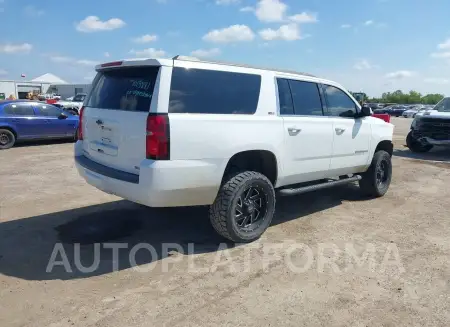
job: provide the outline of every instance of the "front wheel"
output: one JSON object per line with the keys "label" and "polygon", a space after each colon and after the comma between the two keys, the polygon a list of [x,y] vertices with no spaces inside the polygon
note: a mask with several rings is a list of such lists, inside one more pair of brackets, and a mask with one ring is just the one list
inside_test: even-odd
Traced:
{"label": "front wheel", "polygon": [[8,149],[14,146],[16,139],[14,133],[7,129],[0,129],[0,149]]}
{"label": "front wheel", "polygon": [[392,167],[391,156],[386,151],[380,150],[375,153],[371,164],[369,168],[366,172],[362,174],[362,178],[359,182],[360,187],[362,191],[366,194],[370,196],[376,197],[380,197],[384,195],[387,191],[390,185],[392,177]]}
{"label": "front wheel", "polygon": [[267,177],[257,172],[249,171],[245,171],[230,178],[223,184],[215,200],[210,209],[210,218],[212,225],[217,232],[224,237],[232,241],[242,243],[251,242],[259,238],[269,226],[272,220],[275,208],[275,192],[272,184]]}
{"label": "front wheel", "polygon": [[432,145],[428,144],[429,145],[424,145],[419,142],[415,139],[414,138],[412,134],[412,131],[410,131],[407,136],[406,139],[406,144],[409,149],[413,152],[420,153],[424,153],[430,151],[433,147]]}

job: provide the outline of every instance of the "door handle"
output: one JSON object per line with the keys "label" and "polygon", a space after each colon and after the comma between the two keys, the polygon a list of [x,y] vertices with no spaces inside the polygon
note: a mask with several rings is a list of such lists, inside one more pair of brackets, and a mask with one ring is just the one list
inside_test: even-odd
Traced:
{"label": "door handle", "polygon": [[15,122],[19,122],[19,119],[14,119],[11,121]]}
{"label": "door handle", "polygon": [[296,128],[294,127],[290,127],[292,128],[288,128],[289,135],[291,136],[295,136],[302,131],[301,130],[301,129]]}
{"label": "door handle", "polygon": [[339,135],[342,135],[340,134],[344,133],[345,129],[343,128],[335,128],[336,133]]}

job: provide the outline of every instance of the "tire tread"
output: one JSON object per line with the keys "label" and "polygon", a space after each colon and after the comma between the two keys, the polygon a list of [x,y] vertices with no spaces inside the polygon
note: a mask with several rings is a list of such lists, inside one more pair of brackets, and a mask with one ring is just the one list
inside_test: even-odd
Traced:
{"label": "tire tread", "polygon": [[[259,179],[271,185],[271,183],[268,178],[260,173],[253,171],[245,171],[231,176],[222,186],[214,202],[210,208],[210,220],[213,227],[218,234],[232,241],[238,241],[229,232],[227,226],[227,214],[233,197],[241,185],[250,180],[255,179]],[[275,193],[272,187],[273,194],[272,195],[275,202]]]}

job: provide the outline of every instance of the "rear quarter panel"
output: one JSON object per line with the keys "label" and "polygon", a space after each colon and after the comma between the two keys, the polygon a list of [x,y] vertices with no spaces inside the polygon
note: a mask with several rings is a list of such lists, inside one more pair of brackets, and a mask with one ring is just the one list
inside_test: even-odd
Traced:
{"label": "rear quarter panel", "polygon": [[[250,150],[264,150],[272,152],[277,159],[278,175],[282,176],[281,156],[284,143],[283,123],[282,118],[277,116],[277,102],[274,73],[257,70],[255,73],[261,74],[261,89],[257,109],[254,115],[234,114],[204,114],[170,113],[170,146],[171,160],[201,160],[216,165],[217,171],[215,183],[220,184],[223,173],[230,158],[237,153]],[[238,72],[243,68],[235,67],[230,67]],[[168,106],[169,97],[164,96]],[[214,65],[210,65],[216,69],[221,68]]]}

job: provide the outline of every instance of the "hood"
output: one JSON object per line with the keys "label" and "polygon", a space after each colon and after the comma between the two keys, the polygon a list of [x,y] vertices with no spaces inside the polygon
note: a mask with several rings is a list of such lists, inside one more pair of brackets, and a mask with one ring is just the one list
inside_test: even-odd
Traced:
{"label": "hood", "polygon": [[446,119],[450,118],[450,112],[440,112],[436,110],[430,109],[432,110],[428,110],[419,113],[415,116],[420,118],[421,117],[440,118]]}

